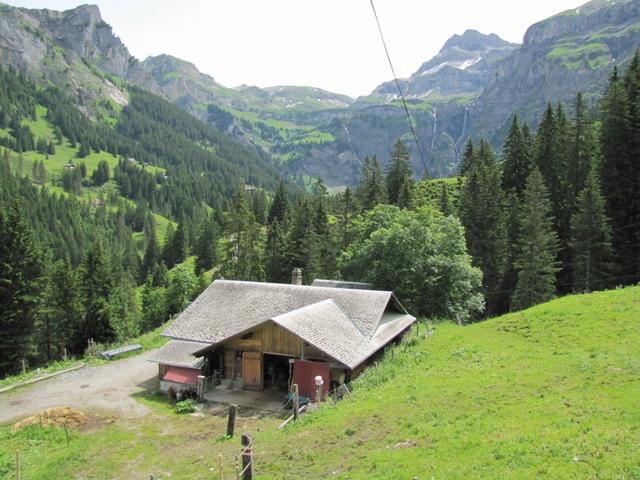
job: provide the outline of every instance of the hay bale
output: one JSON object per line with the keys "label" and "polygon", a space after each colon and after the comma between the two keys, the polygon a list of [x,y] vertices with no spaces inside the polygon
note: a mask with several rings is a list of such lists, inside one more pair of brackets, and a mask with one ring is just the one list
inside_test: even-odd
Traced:
{"label": "hay bale", "polygon": [[41,425],[44,427],[51,427],[49,426],[61,427],[66,426],[71,429],[76,429],[84,424],[88,421],[88,417],[83,412],[71,408],[67,406],[62,406],[45,410],[35,415],[26,418],[16,423],[12,429],[12,433],[30,425]]}

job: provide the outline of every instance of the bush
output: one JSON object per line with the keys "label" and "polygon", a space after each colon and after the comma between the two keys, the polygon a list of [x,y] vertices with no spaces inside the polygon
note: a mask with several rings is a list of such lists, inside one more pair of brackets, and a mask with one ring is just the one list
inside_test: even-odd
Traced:
{"label": "bush", "polygon": [[187,399],[176,403],[175,409],[176,413],[181,414],[185,414],[192,413],[196,411],[196,406],[194,401],[190,399]]}

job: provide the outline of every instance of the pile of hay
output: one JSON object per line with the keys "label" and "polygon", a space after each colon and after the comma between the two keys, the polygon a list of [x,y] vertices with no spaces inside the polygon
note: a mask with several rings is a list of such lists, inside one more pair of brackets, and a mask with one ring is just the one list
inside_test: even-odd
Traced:
{"label": "pile of hay", "polygon": [[38,414],[28,417],[15,424],[12,429],[12,433],[30,425],[40,425],[44,427],[54,426],[59,427],[67,426],[67,428],[76,429],[88,421],[88,417],[82,412],[65,406],[48,409],[43,411]]}

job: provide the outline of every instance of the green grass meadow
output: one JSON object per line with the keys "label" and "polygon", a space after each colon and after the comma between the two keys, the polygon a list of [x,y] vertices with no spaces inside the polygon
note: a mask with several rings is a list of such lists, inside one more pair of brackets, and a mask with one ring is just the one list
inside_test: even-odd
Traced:
{"label": "green grass meadow", "polygon": [[[510,479],[565,478],[640,479],[640,286],[585,295],[570,296],[524,311],[463,327],[450,323],[422,324],[352,384],[353,398],[336,403],[327,402],[319,412],[305,414],[299,423],[278,431],[280,419],[243,417],[236,430],[253,434],[256,478],[432,479]],[[59,431],[10,433],[10,426],[0,427],[0,478],[13,479],[12,464],[16,448],[20,448],[25,459],[23,478],[148,479],[151,473],[162,479],[205,479],[218,478],[218,456],[222,454],[226,478],[232,478],[234,459],[239,450],[239,439],[224,440],[226,417],[210,415],[196,417],[176,414],[163,398],[149,392],[138,399],[151,409],[147,416],[133,420],[118,420],[87,432],[74,432],[70,448]]]}

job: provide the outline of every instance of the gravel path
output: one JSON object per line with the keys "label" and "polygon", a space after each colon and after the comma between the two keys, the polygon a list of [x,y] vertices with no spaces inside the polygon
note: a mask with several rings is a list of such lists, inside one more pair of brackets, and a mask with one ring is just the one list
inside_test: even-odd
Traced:
{"label": "gravel path", "polygon": [[21,388],[0,394],[0,425],[28,416],[49,408],[66,405],[84,411],[96,410],[103,411],[123,417],[136,417],[144,414],[149,410],[130,395],[155,387],[157,383],[158,368],[156,363],[147,361],[154,351],[148,351],[140,355],[98,366],[84,368],[74,371]]}

